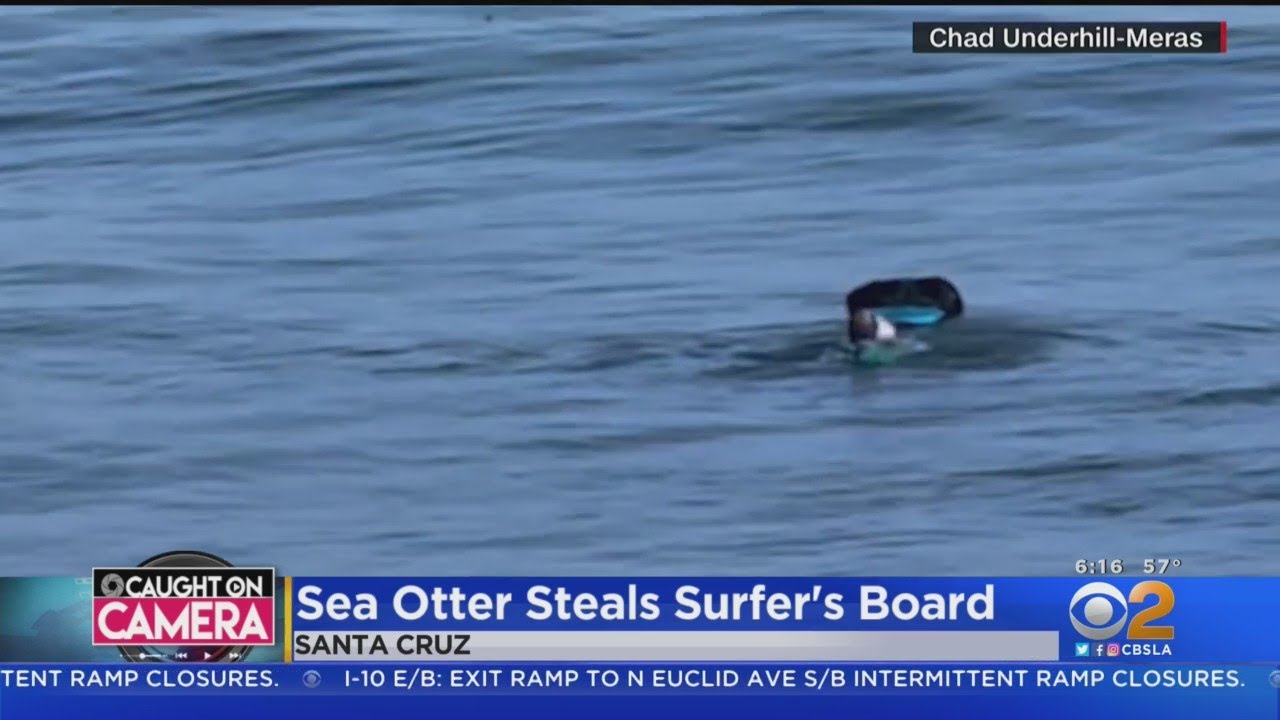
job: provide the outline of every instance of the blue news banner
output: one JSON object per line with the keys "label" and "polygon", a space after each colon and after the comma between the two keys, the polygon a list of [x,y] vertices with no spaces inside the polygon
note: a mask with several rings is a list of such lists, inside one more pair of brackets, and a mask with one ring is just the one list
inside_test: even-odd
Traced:
{"label": "blue news banner", "polygon": [[[189,719],[276,714],[317,718],[419,713],[578,718],[788,717],[1021,718],[1221,717],[1280,720],[1280,578],[1109,577],[1035,578],[289,578],[285,582],[286,663],[188,663],[7,664],[0,668],[0,719],[165,716]],[[443,636],[468,636],[469,653],[441,652]],[[1019,658],[994,658],[990,648],[1007,648]],[[930,657],[898,659],[903,647]],[[594,634],[606,644],[573,641]],[[804,653],[833,658],[815,662]]]}

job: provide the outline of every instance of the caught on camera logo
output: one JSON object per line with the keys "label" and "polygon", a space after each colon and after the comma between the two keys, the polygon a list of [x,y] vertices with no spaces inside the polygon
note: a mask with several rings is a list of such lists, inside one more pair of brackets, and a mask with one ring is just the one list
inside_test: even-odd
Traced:
{"label": "caught on camera logo", "polygon": [[[1123,633],[1125,642],[1099,643],[1093,646],[1095,657],[1167,656],[1173,654],[1170,641],[1174,639],[1175,633],[1173,624],[1156,624],[1169,615],[1175,604],[1175,594],[1167,583],[1156,581],[1143,581],[1136,584],[1127,595],[1108,582],[1090,582],[1079,588],[1070,601],[1069,618],[1076,632],[1091,641],[1111,640]],[[1076,642],[1076,657],[1083,656],[1086,643]]]}
{"label": "caught on camera logo", "polygon": [[133,568],[93,568],[92,595],[93,646],[117,646],[128,661],[187,661],[204,662],[243,660],[253,646],[269,646],[275,644],[275,568],[239,568],[216,556],[196,551],[177,551],[158,555]]}

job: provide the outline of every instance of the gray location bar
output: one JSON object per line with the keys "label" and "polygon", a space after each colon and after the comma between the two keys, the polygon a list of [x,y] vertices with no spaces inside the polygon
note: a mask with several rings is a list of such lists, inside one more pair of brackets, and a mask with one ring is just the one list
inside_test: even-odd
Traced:
{"label": "gray location bar", "polygon": [[366,633],[316,632],[295,633],[292,640],[294,661],[458,661],[693,662],[757,661],[762,662],[1035,662],[1059,660],[1059,632],[1053,631],[655,631],[487,631],[479,632],[370,632]]}

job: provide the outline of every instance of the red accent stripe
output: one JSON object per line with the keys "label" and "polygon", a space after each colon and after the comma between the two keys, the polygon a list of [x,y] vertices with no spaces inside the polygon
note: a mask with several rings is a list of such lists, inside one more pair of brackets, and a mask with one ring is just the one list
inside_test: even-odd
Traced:
{"label": "red accent stripe", "polygon": [[1228,37],[1227,24],[1224,20],[1220,24],[1220,53],[1225,53],[1227,50]]}

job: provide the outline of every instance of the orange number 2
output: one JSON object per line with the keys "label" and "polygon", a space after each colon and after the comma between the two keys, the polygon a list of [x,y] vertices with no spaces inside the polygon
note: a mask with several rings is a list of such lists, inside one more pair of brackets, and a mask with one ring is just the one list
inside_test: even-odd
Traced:
{"label": "orange number 2", "polygon": [[1139,604],[1154,595],[1157,603],[1135,614],[1129,626],[1128,640],[1172,640],[1174,636],[1174,627],[1170,625],[1164,626],[1149,626],[1148,623],[1166,617],[1174,607],[1175,599],[1174,592],[1166,583],[1155,581],[1143,581],[1134,586],[1129,595],[1129,604]]}

